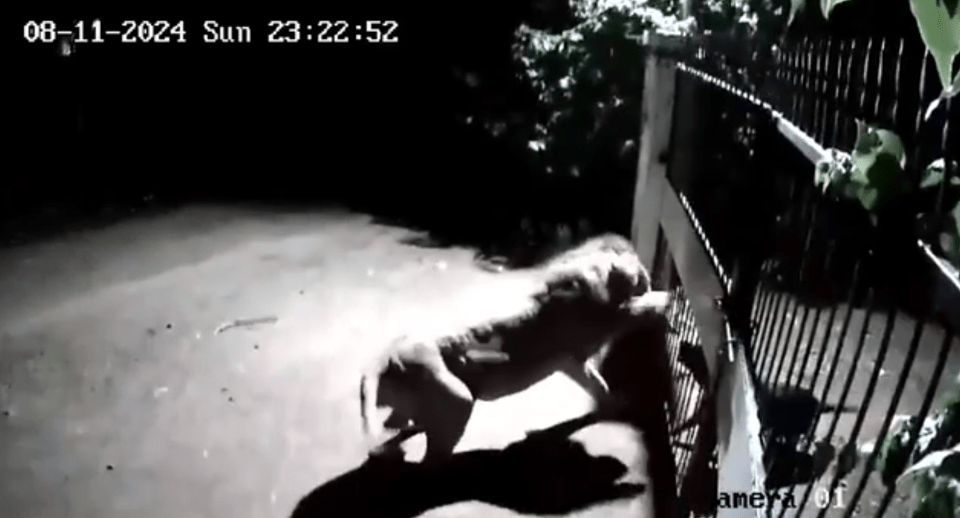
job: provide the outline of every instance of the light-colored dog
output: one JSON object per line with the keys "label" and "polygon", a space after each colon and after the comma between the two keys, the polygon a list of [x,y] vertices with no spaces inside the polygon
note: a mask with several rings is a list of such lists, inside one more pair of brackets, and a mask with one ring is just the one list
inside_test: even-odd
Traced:
{"label": "light-colored dog", "polygon": [[[426,462],[448,457],[459,442],[477,400],[492,401],[524,390],[558,371],[564,372],[597,399],[600,408],[614,409],[618,406],[592,360],[605,344],[631,331],[651,313],[664,314],[670,300],[668,292],[650,291],[650,277],[629,242],[620,236],[604,235],[590,240],[525,272],[542,280],[540,292],[533,293],[529,311],[514,317],[479,323],[458,335],[426,338],[398,337],[363,373],[360,386],[361,416],[371,457],[398,453],[401,442],[423,431],[427,436]],[[392,406],[392,414],[386,422],[377,418],[377,406]],[[384,427],[388,423],[401,430],[392,438],[383,442]]]}

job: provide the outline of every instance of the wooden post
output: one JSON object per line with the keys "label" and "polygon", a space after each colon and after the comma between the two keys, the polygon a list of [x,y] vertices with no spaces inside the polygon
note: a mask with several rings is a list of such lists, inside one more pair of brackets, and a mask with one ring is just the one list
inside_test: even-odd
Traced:
{"label": "wooden post", "polygon": [[641,132],[637,179],[635,191],[631,235],[632,241],[637,247],[641,259],[648,267],[654,263],[657,242],[662,193],[666,180],[666,169],[672,129],[676,64],[675,60],[659,55],[657,51],[680,49],[682,38],[649,33],[644,37],[647,42],[648,55],[645,65],[641,120]]}
{"label": "wooden post", "polygon": [[[762,491],[764,478],[755,401],[743,347],[732,342],[733,336],[720,303],[728,294],[727,280],[718,274],[702,238],[700,227],[680,191],[684,191],[701,169],[696,147],[704,128],[696,116],[700,86],[691,81],[682,81],[680,89],[676,90],[677,69],[672,60],[651,53],[646,64],[641,127],[642,131],[631,236],[642,260],[651,265],[656,254],[664,254],[664,260],[672,261],[694,315],[711,380],[704,394],[707,415],[696,446],[697,452],[681,485],[689,504],[695,499],[708,505],[713,491],[739,492]],[[681,39],[653,35],[649,42],[650,49],[670,50],[679,47]],[[758,510],[748,509],[718,509],[718,518],[759,517]],[[720,465],[716,473],[706,468],[716,445]],[[661,517],[667,509],[676,510],[676,501],[667,500],[658,510]],[[656,441],[650,446],[652,455],[661,449],[669,452],[669,445]],[[658,232],[662,234],[668,250],[658,250]],[[680,116],[674,121],[674,104],[683,109]],[[668,158],[671,169],[670,182],[666,177]]]}
{"label": "wooden post", "polygon": [[[631,237],[641,259],[648,268],[653,268],[657,253],[662,254],[661,260],[669,264],[669,254],[664,250],[659,250],[661,201],[666,184],[666,171],[672,129],[674,88],[676,75],[676,62],[657,51],[679,50],[683,41],[680,37],[646,33],[644,38],[648,53],[645,65],[644,86],[641,114],[641,130],[637,180],[635,188],[631,230]],[[648,466],[654,485],[654,515],[658,518],[671,518],[677,516],[678,506],[675,482],[676,474],[666,414],[661,410],[656,419],[651,419],[645,434],[650,454]]]}

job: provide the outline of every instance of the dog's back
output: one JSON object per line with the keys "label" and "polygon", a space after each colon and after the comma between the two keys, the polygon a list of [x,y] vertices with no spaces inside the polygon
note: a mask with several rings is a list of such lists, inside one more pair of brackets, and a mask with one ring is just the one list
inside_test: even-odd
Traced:
{"label": "dog's back", "polygon": [[444,341],[441,345],[445,362],[450,370],[465,382],[478,399],[492,400],[521,391],[544,379],[572,360],[582,363],[596,354],[603,345],[623,328],[629,318],[616,307],[598,304],[592,299],[570,301],[553,298],[546,302],[533,314],[526,318],[500,323],[490,333],[495,335],[496,348],[503,356],[486,355],[484,349],[490,347],[490,341],[472,343],[466,339]]}

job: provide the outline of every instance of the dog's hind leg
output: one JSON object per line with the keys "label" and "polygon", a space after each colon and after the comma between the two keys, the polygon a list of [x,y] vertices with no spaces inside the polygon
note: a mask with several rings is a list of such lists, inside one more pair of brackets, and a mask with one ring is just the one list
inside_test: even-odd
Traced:
{"label": "dog's hind leg", "polygon": [[473,410],[476,398],[466,384],[449,370],[438,352],[430,357],[420,388],[423,392],[419,399],[421,406],[418,411],[417,424],[421,425],[427,436],[427,443],[424,462],[431,462],[448,458],[462,437]]}
{"label": "dog's hind leg", "polygon": [[[383,427],[389,430],[393,435],[380,443],[371,445],[369,449],[369,457],[388,460],[396,460],[404,458],[403,442],[425,431],[417,422],[417,400],[404,386],[398,386],[390,380],[383,380],[387,382],[382,395],[386,407],[392,409],[390,415],[383,422]],[[386,434],[381,433],[381,438]]]}
{"label": "dog's hind leg", "polygon": [[393,436],[378,445],[369,449],[369,458],[374,459],[402,459],[404,452],[401,446],[408,439],[424,431],[422,427],[415,425],[411,425],[402,428]]}

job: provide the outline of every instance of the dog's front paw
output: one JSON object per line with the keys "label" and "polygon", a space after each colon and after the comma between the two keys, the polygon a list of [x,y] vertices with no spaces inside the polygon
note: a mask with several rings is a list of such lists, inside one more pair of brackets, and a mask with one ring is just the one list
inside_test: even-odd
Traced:
{"label": "dog's front paw", "polygon": [[667,291],[649,291],[642,295],[631,297],[625,304],[628,310],[634,315],[638,316],[652,314],[666,314],[672,302],[672,294]]}

